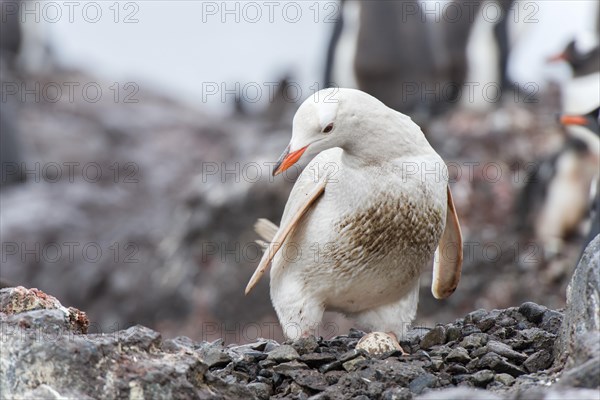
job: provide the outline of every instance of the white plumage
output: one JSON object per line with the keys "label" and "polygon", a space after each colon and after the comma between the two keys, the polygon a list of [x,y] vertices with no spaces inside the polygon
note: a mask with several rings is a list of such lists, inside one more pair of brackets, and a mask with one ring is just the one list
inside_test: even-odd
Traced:
{"label": "white plumage", "polygon": [[293,338],[314,334],[325,310],[337,311],[353,317],[361,327],[402,335],[416,314],[420,273],[431,259],[444,232],[445,247],[436,261],[433,291],[437,298],[449,296],[458,284],[462,254],[460,231],[448,188],[446,165],[429,144],[418,126],[408,117],[387,107],[371,96],[354,89],[327,89],[317,93],[302,104],[294,118],[292,139],[275,172],[280,172],[299,160],[314,158],[299,177],[288,199],[278,231],[266,221],[257,223],[257,230],[266,241],[272,241],[247,289],[247,293],[272,261],[271,298],[286,337]]}

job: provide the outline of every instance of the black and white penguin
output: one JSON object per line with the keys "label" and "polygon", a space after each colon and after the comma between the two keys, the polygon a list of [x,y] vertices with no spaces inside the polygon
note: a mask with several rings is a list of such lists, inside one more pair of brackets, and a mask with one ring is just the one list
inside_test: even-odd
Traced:
{"label": "black and white penguin", "polygon": [[555,62],[564,61],[568,63],[572,70],[574,78],[582,77],[600,71],[600,46],[596,45],[587,49],[579,47],[579,42],[573,39],[567,45],[562,53],[552,56],[548,60],[548,62]]}
{"label": "black and white penguin", "polygon": [[[591,206],[590,193],[597,185],[600,168],[600,128],[598,124],[599,108],[585,115],[575,115],[565,114],[560,117],[560,123],[566,127],[566,137],[562,148],[548,157],[540,161],[539,166],[530,176],[522,192],[519,216],[523,228],[532,225],[534,235],[543,247],[545,256],[550,257],[560,253],[564,241],[571,236],[584,233]],[[585,129],[585,133],[577,131]]]}
{"label": "black and white penguin", "polygon": [[[563,125],[570,127],[581,127],[589,133],[593,133],[594,135],[588,135],[587,141],[591,143],[591,146],[596,145],[596,150],[600,153],[599,145],[600,147],[600,107],[583,116],[563,115],[560,120]],[[587,237],[583,245],[583,250],[600,232],[600,176],[597,176],[592,182],[590,193],[589,217],[591,224]],[[596,142],[592,140],[595,134]]]}
{"label": "black and white penguin", "polygon": [[[476,91],[477,97],[473,99],[465,85],[466,81],[478,83],[482,86],[492,81],[499,89],[512,88],[508,73],[508,61],[512,43],[510,10],[516,0],[488,0],[482,1],[452,0],[435,5],[442,13],[434,16],[429,8],[426,13],[421,7],[427,7],[426,3],[415,1],[355,0],[340,0],[341,11],[332,29],[326,56],[324,79],[326,86],[355,87],[372,94],[391,107],[417,117],[438,114],[452,107],[461,99],[461,104],[474,108],[487,108],[493,105],[481,96],[482,88]],[[482,6],[496,10],[498,17],[493,21],[481,12]]]}
{"label": "black and white penguin", "polygon": [[549,58],[548,61],[552,63],[562,61],[566,62],[569,66],[572,72],[572,78],[564,82],[561,86],[561,100],[563,112],[571,114],[582,114],[600,103],[600,47],[598,42],[598,38],[580,37],[569,42],[562,52]]}

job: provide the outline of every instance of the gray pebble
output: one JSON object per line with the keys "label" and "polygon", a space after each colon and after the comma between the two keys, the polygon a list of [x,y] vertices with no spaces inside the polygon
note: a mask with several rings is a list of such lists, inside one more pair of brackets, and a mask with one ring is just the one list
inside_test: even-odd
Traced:
{"label": "gray pebble", "polygon": [[386,390],[382,393],[381,400],[409,400],[413,399],[413,395],[408,388],[397,387],[393,387]]}
{"label": "gray pebble", "polygon": [[471,357],[469,357],[469,355],[466,349],[462,347],[456,347],[450,352],[446,358],[447,363],[448,362],[458,362],[464,364],[465,364],[471,361]]}
{"label": "gray pebble", "polygon": [[505,373],[495,374],[494,380],[506,386],[510,386],[515,382],[515,378],[512,376],[508,374]]}
{"label": "gray pebble", "polygon": [[535,353],[530,356],[523,362],[523,366],[531,373],[535,372],[549,368],[554,360],[553,356],[550,352],[545,350],[542,350]]}
{"label": "gray pebble", "polygon": [[291,361],[297,359],[299,356],[298,352],[290,345],[282,345],[275,348],[268,353],[267,359],[276,361],[277,362],[282,362]]}
{"label": "gray pebble", "polygon": [[274,367],[273,368],[273,372],[279,374],[288,376],[290,372],[295,371],[299,369],[306,369],[309,367],[305,364],[297,361],[292,361],[288,362],[279,364]]}
{"label": "gray pebble", "polygon": [[466,337],[460,342],[460,346],[466,349],[471,349],[478,348],[483,346],[487,343],[488,339],[488,335],[483,333],[475,333]]}
{"label": "gray pebble", "polygon": [[484,387],[490,382],[494,379],[494,374],[492,371],[485,369],[486,370],[481,370],[475,373],[471,376],[471,380],[475,386],[482,387]]}
{"label": "gray pebble", "polygon": [[509,363],[505,358],[495,353],[491,352],[481,357],[478,363],[478,369],[490,369],[496,372],[503,373],[507,373],[515,377],[525,374],[525,371],[518,367],[513,364]]}
{"label": "gray pebble", "polygon": [[342,366],[345,370],[349,372],[353,371],[357,368],[359,363],[366,360],[366,358],[365,357],[361,355],[351,359],[350,360],[343,363]]}
{"label": "gray pebble", "polygon": [[311,336],[301,338],[295,341],[291,346],[297,351],[300,356],[305,354],[314,352],[319,346],[316,337],[311,335]]}
{"label": "gray pebble", "polygon": [[438,382],[438,378],[431,374],[424,374],[419,376],[410,382],[409,387],[410,391],[416,394],[420,394],[427,388],[437,387]]}
{"label": "gray pebble", "polygon": [[462,336],[466,336],[465,337],[476,333],[480,333],[481,331],[477,326],[470,324],[466,324],[462,329]]}
{"label": "gray pebble", "polygon": [[452,341],[456,341],[460,339],[461,337],[461,331],[458,327],[454,326],[448,326],[446,330],[446,339],[448,342]]}
{"label": "gray pebble", "polygon": [[445,329],[442,325],[438,325],[426,334],[421,341],[420,347],[424,349],[429,349],[434,346],[444,344],[446,341],[446,334]]}
{"label": "gray pebble", "polygon": [[538,324],[542,321],[543,315],[547,308],[532,302],[527,302],[522,304],[519,308],[519,313],[526,317],[528,321]]}

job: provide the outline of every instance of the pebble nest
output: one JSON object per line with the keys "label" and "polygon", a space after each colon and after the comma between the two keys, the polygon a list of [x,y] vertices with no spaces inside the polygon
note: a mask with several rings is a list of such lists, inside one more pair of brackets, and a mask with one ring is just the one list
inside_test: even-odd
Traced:
{"label": "pebble nest", "polygon": [[[478,310],[450,324],[436,326],[432,328],[412,328],[400,342],[407,355],[394,351],[376,357],[355,348],[364,332],[356,330],[329,340],[311,337],[281,344],[271,340],[262,340],[246,345],[224,347],[219,341],[208,344],[200,351],[209,368],[209,373],[229,383],[245,384],[259,398],[330,399],[410,399],[433,389],[458,386],[480,388],[496,391],[508,391],[515,385],[529,382],[538,384],[552,381],[555,342],[563,319],[563,313],[529,302],[517,307],[494,311]],[[177,344],[177,338],[169,343]]]}

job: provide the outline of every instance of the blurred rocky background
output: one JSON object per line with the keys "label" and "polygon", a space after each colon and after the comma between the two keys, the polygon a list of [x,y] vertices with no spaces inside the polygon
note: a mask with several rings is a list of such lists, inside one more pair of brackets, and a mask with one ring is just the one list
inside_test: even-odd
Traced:
{"label": "blurred rocky background", "polygon": [[[437,302],[429,292],[431,271],[424,272],[416,326],[447,323],[476,309],[508,308],[530,300],[555,310],[565,306],[566,288],[594,221],[591,197],[598,180],[598,121],[591,115],[577,126],[557,115],[584,116],[600,106],[600,62],[598,58],[598,2],[446,1],[404,2],[323,2],[314,9],[303,3],[298,21],[288,1],[273,10],[274,24],[269,23],[267,5],[256,3],[262,19],[243,3],[197,2],[178,10],[166,2],[100,3],[100,21],[93,4],[73,9],[74,24],[70,24],[67,5],[2,0],[1,48],[1,155],[0,224],[2,285],[36,287],[89,314],[91,332],[112,332],[138,323],[159,331],[167,338],[184,335],[196,340],[224,339],[228,343],[246,343],[261,337],[282,339],[269,299],[267,278],[246,298],[242,291],[261,256],[252,225],[261,216],[278,222],[295,176],[271,178],[270,169],[290,139],[292,117],[301,100],[327,84],[361,88],[413,117],[447,163],[465,240],[463,277],[457,292],[447,300]],[[321,335],[328,337],[347,333],[352,323],[333,313]]]}

